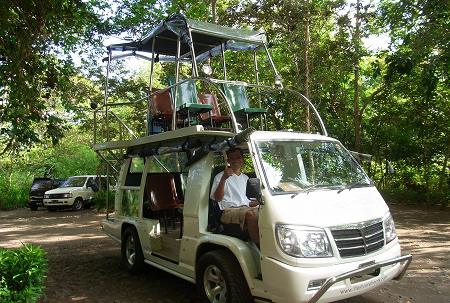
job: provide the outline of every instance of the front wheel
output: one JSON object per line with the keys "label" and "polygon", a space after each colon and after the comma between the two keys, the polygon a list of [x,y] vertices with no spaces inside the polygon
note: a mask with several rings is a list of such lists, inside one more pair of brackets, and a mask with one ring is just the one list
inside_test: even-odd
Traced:
{"label": "front wheel", "polygon": [[201,257],[198,263],[196,277],[196,282],[202,302],[209,303],[243,303],[254,302],[253,298],[251,294],[239,264],[231,253],[224,250],[215,250],[207,253]]}
{"label": "front wheel", "polygon": [[144,260],[142,251],[138,235],[136,229],[132,227],[128,227],[124,232],[122,236],[121,247],[122,262],[129,272],[134,274],[140,272],[143,268],[144,264]]}
{"label": "front wheel", "polygon": [[78,211],[82,209],[83,207],[83,199],[81,198],[76,198],[72,206],[73,210]]}

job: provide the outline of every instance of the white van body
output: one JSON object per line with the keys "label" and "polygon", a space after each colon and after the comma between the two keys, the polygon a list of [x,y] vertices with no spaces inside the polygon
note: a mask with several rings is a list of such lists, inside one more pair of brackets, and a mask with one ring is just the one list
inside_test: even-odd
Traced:
{"label": "white van body", "polygon": [[[393,221],[386,204],[372,182],[349,152],[337,140],[330,138],[317,110],[308,98],[296,91],[285,87],[268,49],[265,32],[226,27],[194,20],[175,14],[162,21],[140,40],[108,45],[104,104],[90,103],[94,113],[94,149],[118,180],[113,213],[108,213],[102,224],[104,231],[121,245],[122,262],[132,274],[147,263],[196,284],[202,302],[244,303],[249,302],[330,302],[361,294],[403,275],[411,260],[411,255],[402,256]],[[258,201],[260,247],[250,242],[238,226],[220,223],[221,209],[217,210],[218,204],[210,198],[212,179],[226,166],[225,151],[234,147],[242,148],[246,158],[243,172],[249,175],[246,191],[247,197]],[[117,98],[109,98],[108,78],[112,61],[121,60],[130,56],[150,61],[150,75],[147,95],[128,102],[115,102]],[[148,110],[143,114],[137,132],[126,125],[112,110],[117,106],[135,106],[144,102]],[[168,76],[166,87],[155,72],[155,65],[170,62],[163,74]],[[251,61],[254,69],[252,80],[246,67]],[[240,52],[243,56],[228,56],[228,52]],[[236,66],[227,70],[226,58],[233,58],[227,62]],[[113,164],[124,158],[121,168]],[[280,131],[288,126],[296,131]],[[229,76],[233,70],[243,74]],[[200,64],[205,77],[200,76]],[[216,70],[213,74],[210,61]]]}
{"label": "white van body", "polygon": [[[130,157],[124,163],[120,173],[118,189],[115,200],[115,212],[102,222],[103,231],[122,244],[122,257],[132,270],[138,256],[142,253],[142,261],[197,284],[201,288],[205,284],[203,272],[199,272],[199,264],[206,262],[201,258],[206,255],[222,254],[235,259],[235,272],[241,272],[253,300],[260,302],[329,302],[359,295],[401,275],[410,263],[411,256],[401,257],[400,248],[388,207],[375,187],[371,183],[361,187],[318,187],[307,190],[296,189],[288,193],[276,193],[270,190],[273,175],[270,180],[257,142],[265,142],[270,145],[274,142],[303,142],[329,144],[338,150],[366,177],[362,170],[346,149],[336,140],[325,136],[288,132],[257,131],[252,133],[247,143],[242,143],[238,146],[247,151],[251,159],[256,177],[261,181],[261,204],[259,208],[260,250],[255,245],[237,238],[208,231],[208,213],[210,189],[217,153],[210,152],[188,166],[187,171],[180,173],[186,178],[182,181],[184,198],[181,225],[164,233],[160,218],[144,218],[145,193],[151,171],[160,160],[155,162],[156,154],[140,158],[146,163],[138,181],[131,185],[127,181],[134,172],[130,172],[131,163],[140,157]],[[296,230],[300,233],[310,233],[312,243],[321,245],[320,237],[328,239],[329,256],[304,257],[292,255],[281,248],[279,228]],[[222,132],[204,130],[202,126],[194,126],[154,136],[147,144],[157,143],[162,145],[181,133],[187,138],[202,138],[206,141],[213,137],[226,139],[233,135]],[[342,257],[346,248],[338,247],[338,236],[360,231],[363,252]],[[136,231],[135,242],[129,250],[129,239],[127,230]],[[370,251],[372,234],[377,234],[379,241],[375,249]],[[293,160],[292,167],[304,165]],[[351,237],[340,241],[357,241]],[[128,203],[134,199],[134,207]]]}
{"label": "white van body", "polygon": [[43,202],[45,207],[49,210],[54,210],[58,208],[72,208],[75,210],[79,210],[90,205],[95,192],[93,189],[92,185],[96,186],[95,189],[99,190],[99,178],[103,178],[106,182],[106,176],[88,175],[82,175],[78,176],[70,176],[60,187],[45,192]]}

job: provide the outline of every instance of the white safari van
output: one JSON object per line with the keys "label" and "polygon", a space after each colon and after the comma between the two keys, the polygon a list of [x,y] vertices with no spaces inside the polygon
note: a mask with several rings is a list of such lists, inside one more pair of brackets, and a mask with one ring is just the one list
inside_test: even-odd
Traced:
{"label": "white safari van", "polygon": [[[108,64],[117,57],[123,58],[128,54],[150,59],[153,66],[171,58],[176,62],[175,81],[166,88],[154,90],[150,81],[146,136],[126,140],[109,137],[109,141],[96,142],[94,149],[103,158],[115,151],[125,156],[120,168],[113,212],[108,214],[102,225],[104,231],[121,245],[122,261],[131,273],[138,271],[147,263],[196,284],[202,302],[329,302],[359,295],[394,279],[401,279],[411,260],[411,255],[402,256],[393,220],[388,207],[372,182],[355,159],[339,141],[328,136],[324,125],[314,106],[299,93],[282,87],[280,78],[274,66],[275,87],[258,83],[258,58],[260,50],[272,61],[265,45],[265,37],[262,33],[228,28],[190,20],[176,14],[164,21],[140,41],[109,46]],[[249,177],[246,194],[250,198],[258,200],[260,248],[248,241],[248,235],[232,224],[221,224],[216,203],[209,198],[213,178],[227,163],[225,151],[237,146],[244,151],[245,163],[243,170]],[[292,100],[309,108],[315,120],[306,131],[289,131],[277,130],[267,106],[289,95]],[[232,51],[249,52],[254,55],[256,84],[227,80],[225,55]],[[224,73],[223,79],[198,78],[197,66],[207,59],[216,60],[218,54]],[[106,98],[102,106],[93,105],[98,119],[105,111],[113,111],[115,104]],[[188,63],[194,76],[181,81],[180,65]],[[112,113],[102,122],[112,128]],[[115,167],[111,165],[110,172],[114,173]],[[205,102],[206,96],[214,102]]]}
{"label": "white safari van", "polygon": [[83,207],[88,209],[91,205],[91,201],[95,193],[99,190],[101,186],[105,187],[107,179],[106,176],[87,175],[82,175],[78,176],[71,176],[59,187],[45,192],[43,201],[44,205],[49,211],[53,211],[57,209],[67,208],[71,208],[75,210],[81,210]]}

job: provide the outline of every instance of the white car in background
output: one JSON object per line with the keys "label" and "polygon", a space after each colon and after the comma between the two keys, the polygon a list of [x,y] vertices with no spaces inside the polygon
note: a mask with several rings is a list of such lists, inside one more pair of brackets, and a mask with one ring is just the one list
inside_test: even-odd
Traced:
{"label": "white car in background", "polygon": [[57,209],[67,208],[71,208],[75,210],[81,210],[83,207],[88,209],[91,205],[91,202],[94,195],[101,187],[106,189],[107,180],[106,176],[88,175],[83,175],[81,176],[74,176],[70,177],[58,188],[50,190],[45,192],[43,201],[44,205],[49,211],[53,211]]}

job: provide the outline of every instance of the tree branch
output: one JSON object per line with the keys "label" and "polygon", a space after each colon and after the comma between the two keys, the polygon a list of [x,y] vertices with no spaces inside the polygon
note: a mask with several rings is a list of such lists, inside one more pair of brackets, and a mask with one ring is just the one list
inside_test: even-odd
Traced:
{"label": "tree branch", "polygon": [[3,156],[10,148],[11,147],[14,140],[14,135],[13,138],[12,136],[6,146],[0,154],[0,156]]}

